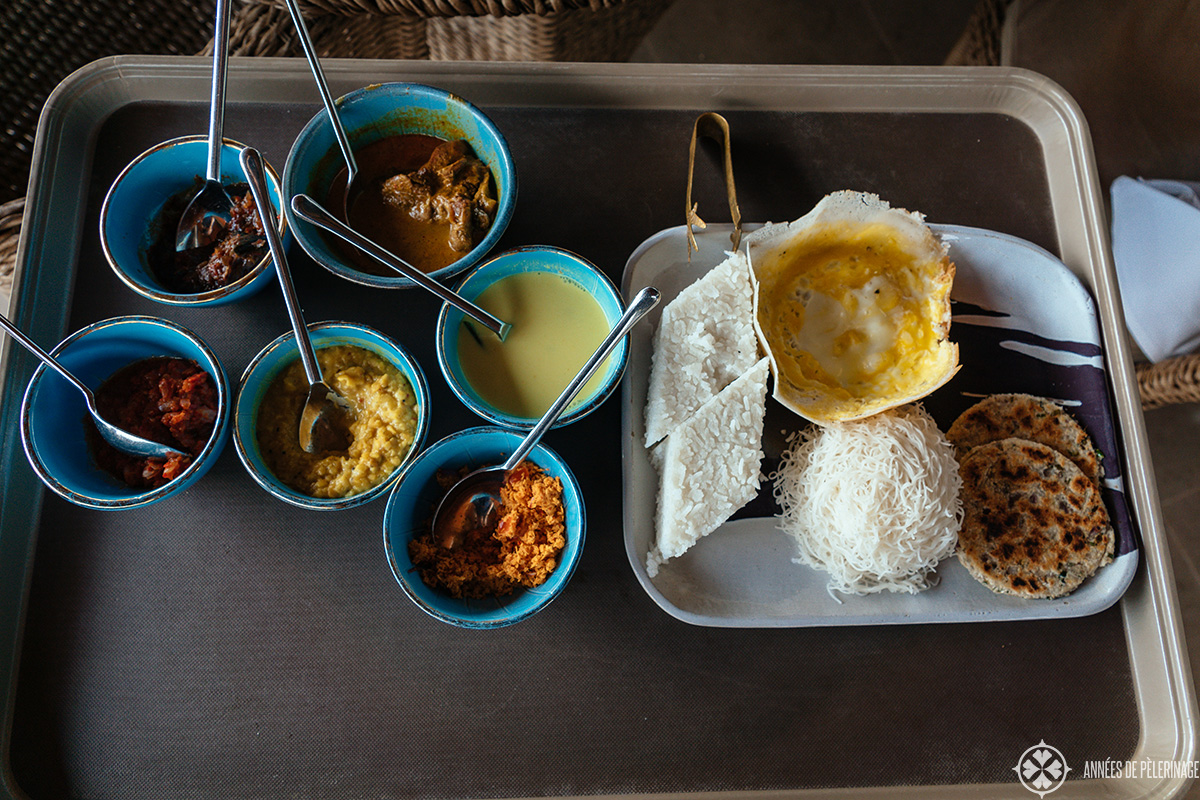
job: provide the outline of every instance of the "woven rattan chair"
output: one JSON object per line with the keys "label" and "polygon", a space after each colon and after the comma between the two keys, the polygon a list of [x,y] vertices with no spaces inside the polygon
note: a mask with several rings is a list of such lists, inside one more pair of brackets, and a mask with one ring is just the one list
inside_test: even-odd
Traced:
{"label": "woven rattan chair", "polygon": [[23,197],[0,205],[0,290],[7,293],[12,282],[15,265],[17,248],[24,210],[25,202]]}
{"label": "woven rattan chair", "polygon": [[53,88],[73,70],[99,58],[116,54],[147,54],[184,55],[196,53],[212,36],[215,0],[140,0],[122,3],[89,1],[5,0],[0,3],[0,86],[5,87],[0,96],[0,204],[25,195],[34,133],[43,106]]}
{"label": "woven rattan chair", "polygon": [[[625,61],[672,0],[299,0],[316,47],[321,56],[337,57],[457,60],[578,61]],[[264,56],[302,55],[282,0],[243,0],[231,24],[230,53],[237,55]]]}

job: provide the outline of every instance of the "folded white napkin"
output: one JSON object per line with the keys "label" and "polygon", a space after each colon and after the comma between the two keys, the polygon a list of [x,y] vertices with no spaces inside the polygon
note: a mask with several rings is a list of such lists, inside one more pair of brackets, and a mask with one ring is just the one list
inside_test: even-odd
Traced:
{"label": "folded white napkin", "polygon": [[1144,180],[1121,176],[1111,186],[1113,256],[1128,328],[1137,343],[1152,362],[1187,353],[1200,346],[1200,183],[1169,180]]}

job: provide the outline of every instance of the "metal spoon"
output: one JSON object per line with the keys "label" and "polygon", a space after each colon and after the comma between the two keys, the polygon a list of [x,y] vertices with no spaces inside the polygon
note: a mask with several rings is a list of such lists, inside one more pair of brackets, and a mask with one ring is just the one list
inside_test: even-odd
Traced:
{"label": "metal spoon", "polygon": [[352,439],[349,430],[350,418],[353,412],[353,404],[324,382],[294,288],[268,194],[261,156],[256,149],[247,148],[241,152],[240,161],[249,183],[284,295],[286,306],[310,388],[300,417],[298,433],[299,443],[304,452],[347,451]]}
{"label": "metal spoon", "polygon": [[597,349],[508,459],[499,467],[485,467],[468,474],[451,487],[440,503],[434,515],[433,530],[437,541],[448,550],[456,547],[471,529],[490,526],[492,516],[500,506],[500,489],[508,472],[516,467],[537,444],[558,418],[578,391],[625,335],[659,301],[659,292],[653,287],[646,287],[635,296],[620,319]]}
{"label": "metal spoon", "polygon": [[143,438],[129,432],[103,419],[98,411],[94,395],[90,389],[56,360],[30,339],[5,316],[0,315],[0,325],[19,343],[49,367],[53,369],[83,393],[89,413],[102,437],[115,448],[132,456],[167,458],[173,455],[192,457],[190,454],[164,444]]}
{"label": "metal spoon", "polygon": [[177,227],[176,250],[181,251],[208,245],[216,241],[229,224],[232,200],[221,182],[221,156],[223,144],[223,125],[230,10],[231,0],[216,0],[216,26],[213,44],[214,49],[206,175],[205,182],[191,199],[185,209]]}
{"label": "metal spoon", "polygon": [[335,102],[329,90],[321,66],[306,25],[296,0],[284,0],[297,32],[298,38],[316,84],[323,104],[326,110],[337,142],[347,166],[346,184],[342,197],[341,219],[347,220],[352,197],[362,188],[354,186],[358,175],[358,166],[345,130],[338,114]]}
{"label": "metal spoon", "polygon": [[423,272],[352,229],[332,215],[315,200],[306,194],[298,194],[291,199],[292,210],[302,219],[337,236],[381,263],[400,273],[474,319],[497,335],[503,342],[511,328],[511,324],[500,320]]}

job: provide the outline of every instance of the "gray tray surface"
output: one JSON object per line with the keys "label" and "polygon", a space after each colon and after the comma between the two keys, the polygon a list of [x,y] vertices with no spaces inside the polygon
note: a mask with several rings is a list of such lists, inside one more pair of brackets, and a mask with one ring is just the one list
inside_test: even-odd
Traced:
{"label": "gray tray surface", "polygon": [[[1040,739],[1058,743],[1070,763],[1132,754],[1141,733],[1120,609],[1065,621],[809,630],[727,630],[687,626],[657,609],[630,572],[621,537],[620,401],[612,400],[590,418],[546,437],[576,471],[587,497],[589,542],[565,594],[541,614],[509,630],[459,631],[428,618],[407,601],[388,572],[381,545],[382,503],[334,515],[304,513],[272,500],[251,483],[230,446],[199,487],[162,506],[117,514],[86,513],[52,497],[45,498],[34,559],[9,755],[16,782],[32,797],[373,797],[538,796],[1013,782],[1015,757]],[[864,189],[943,221],[1004,231],[1056,251],[1055,227],[1039,142],[1023,123],[998,114],[828,113],[729,111],[742,212],[752,220],[796,218],[831,189]],[[698,109],[498,108],[475,96],[509,138],[520,179],[517,211],[500,247],[544,242],[590,257],[616,281],[631,251],[651,233],[682,222],[688,135]],[[133,101],[99,129],[74,290],[68,328],[123,313],[165,313],[122,287],[101,259],[95,229],[102,194],[124,163],[153,142],[205,129],[203,105]],[[296,250],[291,262],[308,320],[351,319],[374,325],[411,348],[431,379],[434,439],[476,422],[453,398],[437,370],[432,341],[437,305],[422,293],[373,291],[337,280]],[[241,304],[213,310],[164,312],[208,338],[232,377],[288,323],[277,288]],[[234,103],[227,110],[226,136],[256,145],[281,169],[293,136],[318,108]],[[699,163],[696,192],[702,215],[724,219],[724,193],[711,152]]]}

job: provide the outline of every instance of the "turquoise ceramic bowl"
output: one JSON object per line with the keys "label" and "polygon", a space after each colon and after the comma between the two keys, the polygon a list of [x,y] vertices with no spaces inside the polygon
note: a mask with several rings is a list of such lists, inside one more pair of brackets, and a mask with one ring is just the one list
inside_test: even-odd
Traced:
{"label": "turquoise ceramic bowl", "polygon": [[395,483],[401,473],[417,456],[426,440],[430,418],[428,385],[420,366],[405,349],[376,330],[357,323],[329,321],[307,325],[315,350],[338,345],[353,345],[376,353],[392,364],[406,377],[413,389],[418,403],[418,417],[414,440],[405,458],[387,478],[365,492],[341,498],[317,498],[306,495],[284,484],[271,471],[263,459],[256,435],[256,422],[260,405],[270,384],[281,371],[300,357],[293,332],[288,332],[278,337],[255,356],[242,375],[233,414],[233,436],[238,456],[255,482],[273,496],[292,505],[313,510],[331,511],[360,506],[384,495]]}
{"label": "turquoise ceramic bowl", "polygon": [[86,440],[87,407],[82,393],[44,364],[37,367],[25,393],[20,415],[20,435],[29,463],[46,486],[63,498],[82,507],[98,509],[125,509],[143,506],[177,494],[197,482],[218,458],[228,437],[231,402],[229,382],[215,354],[200,338],[182,326],[167,320],[143,316],[127,316],[97,322],[71,334],[50,353],[93,391],[116,371],[136,361],[157,356],[183,357],[194,360],[215,379],[218,393],[218,417],[206,446],[183,474],[158,489],[140,491],[129,487],[95,465]]}
{"label": "turquoise ceramic bowl", "polygon": [[543,585],[530,589],[520,589],[506,597],[477,600],[456,599],[426,586],[414,568],[408,552],[408,541],[426,532],[433,511],[442,493],[435,479],[438,470],[451,470],[503,463],[523,439],[523,434],[491,427],[476,427],[453,434],[432,445],[410,465],[389,497],[383,524],[384,549],[392,572],[406,594],[420,609],[437,619],[458,627],[481,629],[508,626],[528,618],[542,609],[561,593],[573,574],[583,549],[585,534],[585,508],[579,485],[566,463],[551,449],[538,445],[528,457],[531,461],[562,481],[567,543],[555,570]]}
{"label": "turquoise ceramic bowl", "polygon": [[[168,290],[157,279],[147,264],[146,252],[161,231],[158,220],[164,204],[171,198],[195,186],[197,178],[202,179],[207,171],[207,136],[187,136],[161,143],[139,155],[119,175],[109,190],[101,209],[100,224],[101,247],[110,266],[123,283],[141,296],[166,304],[178,306],[210,306],[232,302],[250,296],[270,283],[275,275],[273,260],[267,254],[249,274],[219,289],[195,293],[179,293]],[[238,157],[245,146],[225,138],[222,153],[222,182],[228,185],[247,182]],[[285,218],[280,211],[281,186],[279,176],[270,165],[264,164],[269,192],[285,243],[289,239]]]}
{"label": "turquoise ceramic bowl", "polygon": [[[507,251],[483,263],[457,287],[458,294],[473,301],[486,289],[498,281],[517,273],[532,272],[551,272],[580,287],[592,296],[600,306],[610,329],[618,322],[624,311],[624,303],[616,286],[597,268],[585,259],[569,251],[547,246],[530,246]],[[539,419],[512,415],[496,407],[473,387],[463,371],[458,352],[459,327],[467,315],[446,303],[440,312],[435,336],[437,356],[442,373],[453,392],[472,411],[492,424],[518,429],[531,429]],[[601,378],[590,394],[577,396],[553,427],[560,427],[581,419],[599,407],[612,393],[620,382],[628,357],[628,336],[599,367]]]}
{"label": "turquoise ceramic bowl", "polygon": [[[440,89],[413,83],[382,83],[359,89],[337,100],[340,119],[355,150],[387,137],[405,133],[426,134],[449,140],[463,139],[470,143],[477,156],[490,167],[498,200],[497,216],[484,238],[471,251],[453,263],[429,274],[444,282],[473,265],[495,246],[512,218],[518,187],[515,170],[506,140],[490,119],[471,103]],[[283,192],[288,199],[303,192],[324,205],[335,176],[346,166],[325,111],[318,112],[296,138],[284,167]],[[346,265],[343,251],[350,246],[339,241],[336,247],[320,230],[295,216],[290,205],[284,210],[297,241],[314,260],[336,275],[356,283],[381,288],[406,288],[416,285],[405,276],[377,276]]]}

